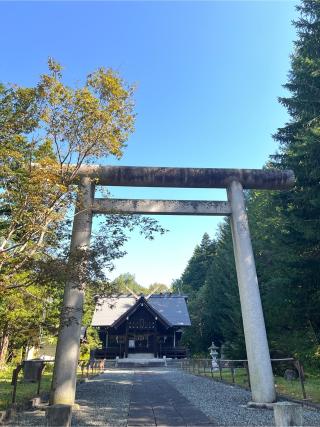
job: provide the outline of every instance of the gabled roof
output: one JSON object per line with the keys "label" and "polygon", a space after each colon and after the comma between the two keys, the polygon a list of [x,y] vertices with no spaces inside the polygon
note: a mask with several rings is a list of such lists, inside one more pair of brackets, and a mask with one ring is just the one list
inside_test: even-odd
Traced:
{"label": "gabled roof", "polygon": [[[181,295],[167,294],[156,294],[150,296],[147,301],[143,298],[159,317],[163,319],[168,324],[172,326],[190,326],[191,324],[186,303],[186,297]],[[117,321],[136,305],[137,301],[135,297],[126,295],[121,295],[100,299],[96,306],[92,321],[92,326],[113,326]]]}
{"label": "gabled roof", "polygon": [[159,319],[161,323],[167,328],[173,326],[167,321],[169,320],[165,318],[159,313],[158,313],[146,299],[144,296],[140,296],[132,307],[129,308],[129,310],[122,314],[118,319],[113,322],[112,326],[117,327],[122,323],[125,321],[127,316],[130,316],[142,306],[154,316]]}

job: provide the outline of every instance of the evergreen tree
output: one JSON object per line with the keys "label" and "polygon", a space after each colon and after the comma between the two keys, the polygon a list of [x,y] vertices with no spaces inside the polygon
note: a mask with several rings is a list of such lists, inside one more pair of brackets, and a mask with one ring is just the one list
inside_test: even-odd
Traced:
{"label": "evergreen tree", "polygon": [[240,302],[234,258],[230,224],[228,220],[225,220],[220,227],[216,243],[216,251],[214,260],[209,269],[207,274],[204,288],[206,305],[206,322],[207,340],[206,344],[207,346],[213,339],[218,346],[224,345],[224,354],[229,357],[238,358],[242,358],[246,357]]}
{"label": "evergreen tree", "polygon": [[181,294],[182,293],[188,296],[189,310],[192,326],[183,334],[183,342],[194,352],[202,352],[207,350],[207,340],[206,336],[207,332],[205,319],[207,306],[205,301],[204,286],[209,267],[213,261],[215,250],[215,241],[211,240],[206,232],[202,238],[200,245],[197,245],[192,256],[189,261],[180,279],[175,280],[172,285],[173,291]]}
{"label": "evergreen tree", "polygon": [[320,1],[303,0],[297,8],[301,15],[295,24],[298,34],[287,83],[283,86],[291,93],[288,97],[283,97],[279,100],[287,109],[291,118],[287,124],[278,130],[274,137],[280,143],[279,153],[273,156],[269,166],[285,169],[293,169],[297,182],[292,190],[279,192],[249,192],[248,209],[261,291],[271,350],[274,354],[290,355],[294,354],[311,364],[319,364],[320,334],[320,316],[318,308],[320,301],[320,244],[320,194],[319,190],[320,174],[320,106],[319,102],[320,82]]}
{"label": "evergreen tree", "polygon": [[318,309],[320,302],[320,193],[319,189],[320,177],[320,105],[319,101],[320,89],[320,4],[319,0],[303,0],[298,7],[301,16],[295,23],[299,37],[295,44],[295,51],[292,57],[292,63],[288,82],[285,87],[291,95],[279,100],[286,107],[291,117],[291,121],[278,131],[274,137],[280,142],[280,154],[275,160],[281,168],[289,168],[294,170],[296,178],[296,185],[291,192],[280,194],[276,199],[282,208],[285,217],[284,222],[289,223],[286,229],[286,247],[294,249],[294,256],[290,256],[287,264],[290,271],[290,287],[293,296],[292,300],[296,311],[296,317],[300,318],[301,328],[301,333],[313,337],[313,357],[320,348],[320,313]]}
{"label": "evergreen tree", "polygon": [[214,255],[215,247],[215,242],[210,239],[209,235],[205,233],[202,238],[200,245],[197,245],[192,256],[189,261],[185,270],[182,275],[181,279],[183,284],[182,287],[183,291],[190,297],[196,292],[204,285],[207,272]]}

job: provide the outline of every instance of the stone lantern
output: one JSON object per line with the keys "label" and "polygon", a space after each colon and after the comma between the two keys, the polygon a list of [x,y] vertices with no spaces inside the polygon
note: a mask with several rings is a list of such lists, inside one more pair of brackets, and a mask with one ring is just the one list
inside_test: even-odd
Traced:
{"label": "stone lantern", "polygon": [[217,362],[218,350],[217,352],[218,348],[214,343],[214,341],[212,341],[212,343],[210,347],[207,349],[210,351],[210,355],[212,359],[211,366],[212,366],[212,370],[217,371],[219,368],[219,366]]}

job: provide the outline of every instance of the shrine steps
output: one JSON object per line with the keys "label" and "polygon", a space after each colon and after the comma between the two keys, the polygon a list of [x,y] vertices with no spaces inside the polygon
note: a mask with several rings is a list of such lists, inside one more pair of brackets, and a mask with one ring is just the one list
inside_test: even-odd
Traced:
{"label": "shrine steps", "polygon": [[[125,368],[146,367],[165,367],[166,365],[166,360],[167,359],[150,357],[150,356],[151,355],[144,354],[138,355],[140,354],[136,354],[132,355],[129,355],[129,357],[124,359],[118,359],[116,362],[117,367],[120,368]],[[131,356],[136,356],[134,357]],[[138,356],[143,356],[141,357]]]}

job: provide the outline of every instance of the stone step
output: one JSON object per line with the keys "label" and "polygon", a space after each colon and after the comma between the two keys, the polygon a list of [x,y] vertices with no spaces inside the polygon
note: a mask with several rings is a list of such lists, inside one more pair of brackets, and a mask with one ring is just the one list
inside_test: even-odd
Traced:
{"label": "stone step", "polygon": [[152,358],[146,359],[148,358],[140,358],[142,359],[135,358],[129,359],[131,358],[128,358],[124,359],[120,359],[116,362],[118,367],[128,368],[135,367],[157,367],[166,366],[166,360],[162,359]]}
{"label": "stone step", "polygon": [[139,368],[145,367],[143,368],[152,367],[165,367],[165,363],[163,362],[136,362],[136,361],[131,363],[127,362],[118,363],[118,368]]}
{"label": "stone step", "polygon": [[130,354],[129,352],[128,357],[128,359],[154,359],[154,354],[152,353],[134,353]]}

